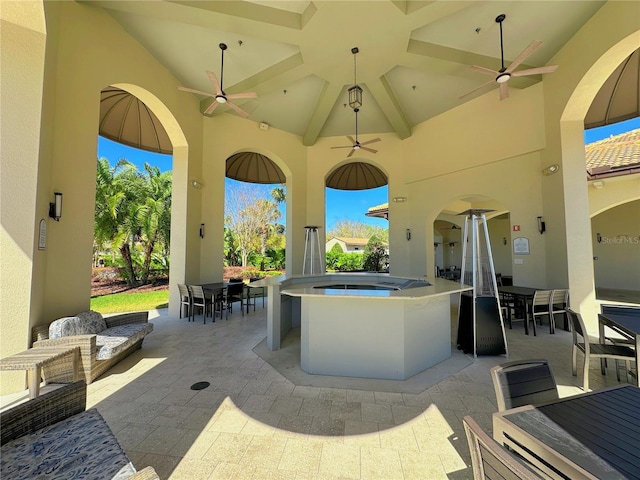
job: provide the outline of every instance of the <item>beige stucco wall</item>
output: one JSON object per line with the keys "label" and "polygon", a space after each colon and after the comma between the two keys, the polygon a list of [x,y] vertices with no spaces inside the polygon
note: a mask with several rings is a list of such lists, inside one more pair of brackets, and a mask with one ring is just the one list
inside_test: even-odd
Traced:
{"label": "beige stucco wall", "polygon": [[[254,123],[229,114],[204,119],[194,96],[177,91],[178,81],[104,11],[89,2],[46,2],[46,48],[41,2],[4,2],[0,11],[2,50],[2,229],[1,302],[2,354],[23,349],[28,343],[30,326],[88,308],[89,303],[99,91],[111,83],[135,90],[166,124],[174,145],[174,184],[172,234],[171,309],[177,311],[175,283],[220,280],[221,270],[225,158],[240,150],[254,150],[272,157],[287,175],[287,273],[301,272],[305,225],[325,226],[324,178],[345,161],[343,152],[329,147],[344,144],[344,137],[320,138],[314,146],[304,147],[299,137],[273,129],[261,131]],[[381,134],[384,152],[350,159],[367,161],[381,168],[389,177],[389,197],[406,196],[407,203],[390,203],[390,245],[392,274],[420,276],[434,272],[433,221],[450,203],[469,196],[490,198],[510,213],[510,226],[521,225],[519,236],[529,237],[531,253],[512,266],[515,283],[544,287],[571,287],[572,306],[582,312],[591,330],[595,326],[594,307],[590,212],[595,212],[604,201],[589,202],[585,177],[582,118],[599,85],[629,53],[640,46],[640,17],[636,2],[608,2],[551,61],[561,67],[532,88],[512,91],[508,101],[498,101],[495,90],[413,128],[412,136],[402,142],[393,134]],[[36,251],[34,241],[39,219],[46,217],[53,190],[64,193],[64,212],[60,222],[48,221],[47,250]],[[555,162],[561,165],[560,173],[544,178],[539,170]],[[5,372],[1,374],[2,393],[21,387],[20,382],[7,382]],[[536,216],[544,215],[548,231],[542,236],[537,231]],[[200,222],[208,225],[204,240],[197,236]],[[202,190],[187,187],[191,178],[203,183]],[[412,229],[412,241],[406,241],[405,229]]]}
{"label": "beige stucco wall", "polygon": [[591,218],[595,280],[597,287],[640,291],[640,199],[611,208]]}
{"label": "beige stucco wall", "polygon": [[[34,257],[42,253],[36,250],[36,226],[41,218],[47,218],[48,204],[36,206],[40,126],[46,34],[41,2],[4,2],[0,11],[0,63],[2,70],[0,89],[2,112],[0,116],[0,159],[0,269],[0,358],[27,349],[29,338],[28,320],[31,308],[28,292],[32,290],[34,263]],[[24,388],[24,372],[3,372],[0,383],[1,391],[13,391]],[[52,195],[47,195],[48,201],[54,199]],[[56,222],[46,221],[50,227]]]}

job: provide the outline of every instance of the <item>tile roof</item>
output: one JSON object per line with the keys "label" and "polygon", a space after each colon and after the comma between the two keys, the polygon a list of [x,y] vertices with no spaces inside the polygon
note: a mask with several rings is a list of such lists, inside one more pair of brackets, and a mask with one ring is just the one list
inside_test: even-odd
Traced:
{"label": "tile roof", "polygon": [[628,132],[617,135],[589,144],[585,146],[587,172],[590,178],[602,177],[606,176],[608,177],[632,173],[640,172],[640,129],[636,129]]}

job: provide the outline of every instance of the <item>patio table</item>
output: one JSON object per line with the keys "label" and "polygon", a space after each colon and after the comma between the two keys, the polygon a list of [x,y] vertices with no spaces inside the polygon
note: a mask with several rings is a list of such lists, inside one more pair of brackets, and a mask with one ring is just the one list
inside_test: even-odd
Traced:
{"label": "patio table", "polygon": [[[514,302],[521,301],[525,306],[525,319],[524,323],[525,329],[525,334],[529,335],[528,326],[528,317],[530,313],[533,320],[532,305],[535,293],[538,289],[529,287],[513,286],[503,286],[498,288],[498,293],[508,295],[514,298]],[[508,310],[509,320],[511,314],[510,309]]]}
{"label": "patio table", "polygon": [[529,405],[495,413],[493,417],[493,434],[496,441],[509,447],[552,478],[617,480],[622,479],[640,479],[640,388],[630,385],[622,385],[602,390],[556,400],[535,406]]}
{"label": "patio table", "polygon": [[[614,312],[607,312],[598,314],[599,326],[599,342],[605,344],[605,328],[609,328],[632,342],[631,346],[635,346],[635,353],[636,373],[635,377],[636,385],[640,387],[640,377],[638,368],[640,365],[639,357],[640,345],[640,316],[637,314],[627,313],[620,309],[620,313]],[[600,362],[604,362],[603,358]]]}

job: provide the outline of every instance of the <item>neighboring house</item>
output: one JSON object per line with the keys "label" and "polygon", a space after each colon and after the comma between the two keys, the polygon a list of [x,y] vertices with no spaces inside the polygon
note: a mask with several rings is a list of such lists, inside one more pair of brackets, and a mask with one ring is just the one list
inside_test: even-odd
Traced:
{"label": "neighboring house", "polygon": [[335,244],[339,244],[342,248],[344,252],[349,253],[355,252],[358,253],[363,253],[368,241],[368,238],[360,238],[338,237],[332,237],[326,244],[326,252],[328,252],[333,248]]}

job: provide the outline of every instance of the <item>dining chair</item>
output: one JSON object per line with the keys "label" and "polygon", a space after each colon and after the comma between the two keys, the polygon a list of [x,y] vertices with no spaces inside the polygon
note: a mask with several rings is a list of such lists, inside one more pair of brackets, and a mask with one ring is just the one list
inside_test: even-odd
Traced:
{"label": "dining chair", "polygon": [[241,282],[230,283],[227,285],[224,303],[224,308],[226,308],[226,319],[228,319],[229,312],[232,311],[232,305],[236,302],[240,301],[240,311],[242,312],[242,316],[244,316],[244,290],[245,286],[243,282],[239,281]]}
{"label": "dining chair", "polygon": [[499,411],[529,404],[536,404],[559,398],[555,379],[547,360],[539,359],[517,360],[492,367],[490,371],[495,391]]}
{"label": "dining chair", "polygon": [[551,333],[554,333],[556,324],[555,319],[555,314],[563,314],[565,329],[569,329],[569,324],[566,311],[569,305],[569,289],[553,289],[549,300],[550,322],[551,322],[550,327],[552,329]]}
{"label": "dining chair", "polygon": [[[256,304],[256,299],[261,297],[262,301],[262,306],[264,309],[265,287],[252,287],[250,285],[247,289],[246,302],[247,313],[249,312],[249,308],[252,304],[255,312]],[[249,280],[250,283],[256,281],[261,280],[261,277],[251,277]]]}
{"label": "dining chair", "polygon": [[[207,314],[211,311],[212,303],[212,297],[210,293],[204,291],[203,287],[199,285],[191,285],[190,288],[192,296],[192,314],[194,322],[195,320],[195,314],[196,306],[202,310],[204,323],[206,324],[206,318]],[[213,322],[215,322],[215,318],[212,318]]]}
{"label": "dining chair", "polygon": [[191,317],[192,301],[191,294],[189,288],[184,284],[178,284],[179,293],[180,297],[180,305],[179,318],[183,318],[183,314],[186,310],[186,316],[188,317],[188,321],[191,321]]}
{"label": "dining chair", "polygon": [[552,290],[537,290],[534,295],[532,302],[531,310],[533,319],[534,329],[534,336],[536,333],[536,318],[538,318],[541,326],[542,324],[542,316],[549,316],[549,325],[550,333],[554,333],[555,327],[551,313],[551,308],[550,303],[552,294]]}
{"label": "dining chair", "polygon": [[520,459],[514,455],[484,432],[471,416],[466,415],[463,419],[463,424],[468,443],[471,456],[474,480],[537,480],[544,478],[536,473]]}
{"label": "dining chair", "polygon": [[[577,377],[577,351],[580,350],[584,355],[583,378],[583,390],[588,392],[589,380],[590,358],[611,358],[616,360],[631,361],[635,361],[635,351],[627,346],[596,343],[591,343],[581,315],[568,308],[567,313],[570,320],[573,333],[572,360],[572,374]],[[602,376],[606,374],[605,364],[601,362],[601,370]],[[620,381],[620,372],[616,361],[616,372],[618,381]],[[578,337],[582,338],[581,342]]]}

